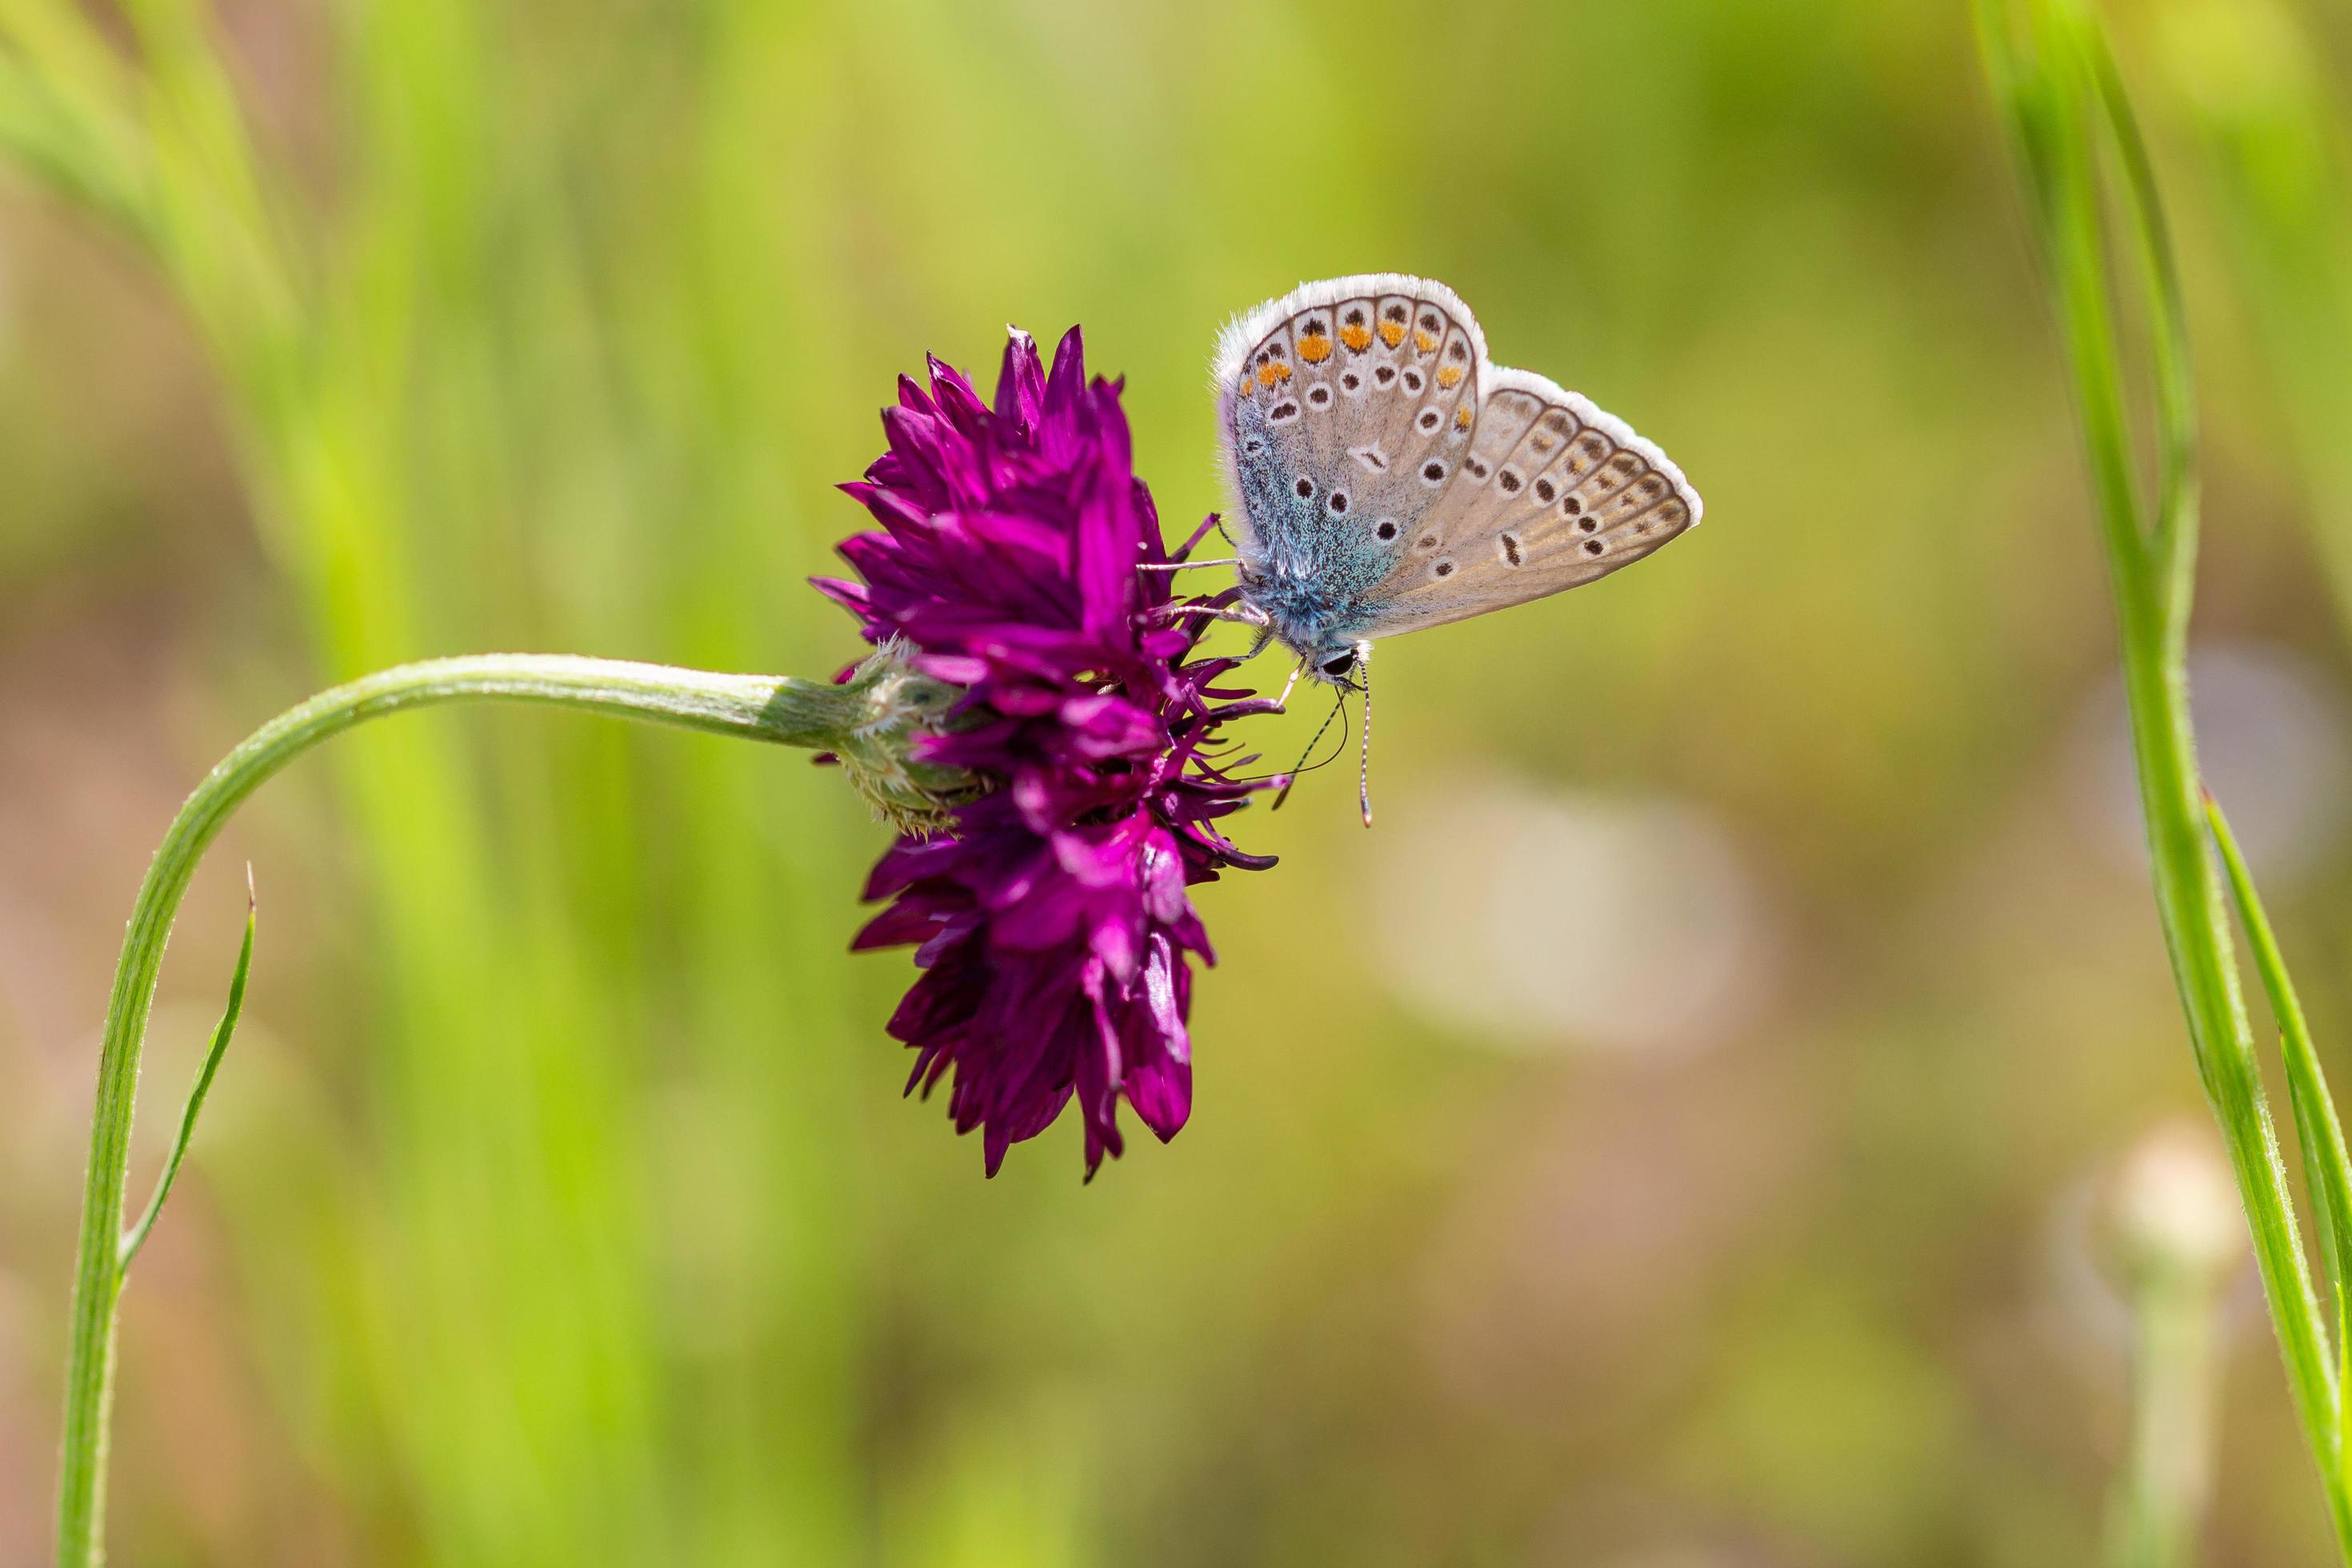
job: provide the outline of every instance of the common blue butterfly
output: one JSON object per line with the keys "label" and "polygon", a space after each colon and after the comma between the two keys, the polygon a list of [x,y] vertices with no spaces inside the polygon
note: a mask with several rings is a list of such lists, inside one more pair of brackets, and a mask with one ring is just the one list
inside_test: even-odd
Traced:
{"label": "common blue butterfly", "polygon": [[1591,582],[1645,555],[1701,521],[1703,504],[1678,468],[1656,447],[1580,395],[1533,373],[1492,364],[1477,321],[1451,289],[1431,279],[1381,272],[1307,284],[1237,318],[1222,334],[1214,362],[1221,447],[1235,498],[1236,605],[1224,613],[1298,652],[1304,672],[1349,689],[1363,672],[1369,757],[1369,659],[1372,639],[1498,610]]}

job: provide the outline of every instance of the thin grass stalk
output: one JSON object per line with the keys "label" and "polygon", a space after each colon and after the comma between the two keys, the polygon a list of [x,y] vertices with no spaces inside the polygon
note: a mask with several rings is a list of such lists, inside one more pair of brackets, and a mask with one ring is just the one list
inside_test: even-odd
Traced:
{"label": "thin grass stalk", "polygon": [[[2168,19],[2173,31],[2167,52],[2192,119],[2207,144],[2215,216],[2230,247],[2238,289],[2281,393],[2281,414],[2298,450],[2315,542],[2326,565],[2339,616],[2352,617],[2352,450],[2341,437],[2352,416],[2352,200],[2341,105],[2297,19],[2266,0],[2176,8]],[[2220,805],[2208,801],[2210,823],[2281,1035],[2282,1055],[2334,1310],[2339,1387],[2352,1382],[2352,1214],[2346,1189],[2352,1182],[2340,1125],[2276,942]]]}
{"label": "thin grass stalk", "polygon": [[[2119,637],[2123,675],[2158,912],[2201,1079],[2227,1144],[2300,1423],[2320,1471],[2340,1552],[2352,1563],[2352,1497],[2343,1468],[2342,1394],[2301,1240],[2242,994],[2222,892],[2210,853],[2188,697],[2185,655],[2198,546],[2195,408],[2179,287],[2156,180],[2096,15],[2076,0],[1979,0],[1979,18],[1989,70],[2022,169],[2089,459]],[[2113,298],[2114,256],[2105,213],[2108,200],[2117,207],[2154,373],[2157,479],[2152,520],[2139,498],[2116,322],[2125,304]]]}
{"label": "thin grass stalk", "polygon": [[2151,1270],[2137,1284],[2133,1303],[2133,1405],[2128,1463],[2111,1526],[2108,1557],[2115,1568],[2186,1568],[2192,1561],[2210,1481],[2218,1384],[2218,1302],[2212,1281],[2173,1271]]}

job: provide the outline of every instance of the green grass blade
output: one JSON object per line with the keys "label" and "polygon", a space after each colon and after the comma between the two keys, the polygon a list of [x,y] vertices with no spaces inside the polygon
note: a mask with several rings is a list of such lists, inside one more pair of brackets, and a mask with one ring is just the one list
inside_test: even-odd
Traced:
{"label": "green grass blade", "polygon": [[[1979,0],[1988,69],[2019,161],[2072,377],[2109,572],[2156,901],[2198,1069],[2231,1158],[2291,1390],[2326,1491],[2341,1555],[2352,1563],[2352,1489],[2343,1469],[2342,1384],[2302,1242],[2242,996],[2226,898],[2212,863],[2188,698],[2185,655],[2198,543],[2194,404],[2179,286],[2152,168],[2095,11],[2081,0]],[[2136,303],[2153,360],[2157,490],[2153,525],[2144,521],[2117,324]],[[2137,271],[2128,302],[2115,298],[2122,272]]]}
{"label": "green grass blade", "polygon": [[2150,543],[2153,566],[2168,596],[2168,621],[2176,634],[2184,634],[2193,579],[2197,530],[2197,416],[2183,294],[2153,164],[2103,29],[2086,27],[2083,48],[2124,196],[2125,216],[2142,287],[2155,414],[2157,513]]}
{"label": "green grass blade", "polygon": [[2228,882],[2280,1035],[2288,1091],[2331,1294],[2337,1305],[2336,1331],[2339,1346],[2346,1341],[2341,1305],[2352,1271],[2352,1162],[2305,1015],[2257,891],[2222,809],[2209,793],[2205,797],[2208,820],[2227,872]]}
{"label": "green grass blade", "polygon": [[2107,257],[2100,216],[2097,157],[2084,101],[2091,94],[2084,62],[2091,21],[2062,0],[2032,0],[2019,8],[1997,0],[1979,0],[1979,24],[1989,68],[2029,197],[2033,235],[2047,271],[2100,509],[2103,535],[2121,610],[2135,608],[2147,554],[2133,471],[2120,348],[2107,290]]}
{"label": "green grass blade", "polygon": [[126,1271],[157,1222],[190,1144],[198,1117],[241,1016],[254,948],[257,912],[248,868],[248,902],[247,921],[223,1017],[215,1031],[183,1112],[174,1140],[152,1195],[137,1223],[122,1237],[118,1249],[118,1272]]}

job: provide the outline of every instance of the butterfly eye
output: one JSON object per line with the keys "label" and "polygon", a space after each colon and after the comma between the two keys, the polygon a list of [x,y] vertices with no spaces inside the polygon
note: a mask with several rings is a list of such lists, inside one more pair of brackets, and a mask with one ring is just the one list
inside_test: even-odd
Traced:
{"label": "butterfly eye", "polygon": [[1356,661],[1356,656],[1353,651],[1347,651],[1323,660],[1319,668],[1324,674],[1334,679],[1342,679],[1352,669]]}

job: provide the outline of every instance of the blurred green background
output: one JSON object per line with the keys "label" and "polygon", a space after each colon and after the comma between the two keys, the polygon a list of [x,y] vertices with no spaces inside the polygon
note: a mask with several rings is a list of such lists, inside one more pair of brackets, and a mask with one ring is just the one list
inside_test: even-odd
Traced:
{"label": "blurred green background", "polygon": [[[991,377],[1004,323],[1086,330],[1093,365],[1126,378],[1139,463],[1173,531],[1219,504],[1205,360],[1226,317],[1306,278],[1387,268],[1444,278],[1477,309],[1496,355],[1578,386],[1668,447],[1708,500],[1705,529],[1589,592],[1385,646],[1370,835],[1338,768],[1235,832],[1285,864],[1202,893],[1224,963],[1198,990],[1194,1122],[1082,1185],[1067,1120],[987,1181],[881,1032],[908,962],[845,952],[880,829],[801,756],[540,712],[440,712],[356,734],[268,791],[200,877],[164,979],[132,1182],[143,1193],[228,974],[248,859],[263,902],[254,993],[181,1191],[128,1291],[113,1470],[115,1557],[127,1564],[2046,1564],[2090,1558],[2125,1431],[2124,1338],[2095,1259],[2101,1177],[2149,1127],[2200,1105],[2144,882],[2106,610],[2069,411],[1963,6],[1861,0],[1386,4],[664,0],[12,2],[0,9],[0,137],[22,153],[0,196],[0,1564],[45,1558],[71,1247],[101,1005],[137,875],[181,795],[247,729],[329,680],[420,655],[532,648],[815,675],[855,652],[847,619],[802,585],[862,515],[832,489],[880,449],[875,410],[929,349]],[[2208,416],[2208,540],[2195,676],[2209,770],[2263,875],[2323,1040],[2351,1032],[2352,232],[2342,128],[2352,19],[2319,0],[2134,0],[2113,12],[2180,229]],[[2231,1300],[2212,1560],[2315,1561],[2324,1527],[2256,1298]],[[1286,763],[1320,711],[1263,731]]]}

